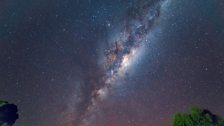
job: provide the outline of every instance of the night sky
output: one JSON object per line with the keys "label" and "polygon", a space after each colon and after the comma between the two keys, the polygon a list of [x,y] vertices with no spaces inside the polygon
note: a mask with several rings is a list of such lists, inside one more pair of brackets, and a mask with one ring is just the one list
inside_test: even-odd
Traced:
{"label": "night sky", "polygon": [[219,0],[0,0],[0,99],[5,100],[18,105],[20,118],[14,126],[171,126],[173,116],[178,112],[188,112],[192,106],[202,107],[224,117],[224,0]]}

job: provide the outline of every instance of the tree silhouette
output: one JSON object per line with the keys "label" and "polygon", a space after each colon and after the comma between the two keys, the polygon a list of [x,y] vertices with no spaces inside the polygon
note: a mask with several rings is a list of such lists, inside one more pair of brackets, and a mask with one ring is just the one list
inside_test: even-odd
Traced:
{"label": "tree silhouette", "polygon": [[196,108],[192,108],[191,114],[181,113],[176,114],[174,119],[173,122],[173,126],[224,126],[224,120],[220,117],[211,113],[210,111],[203,109]]}
{"label": "tree silhouette", "polygon": [[18,117],[17,110],[18,112],[17,106],[13,104],[9,104],[8,102],[4,101],[0,101],[0,126],[12,126],[18,118]]}

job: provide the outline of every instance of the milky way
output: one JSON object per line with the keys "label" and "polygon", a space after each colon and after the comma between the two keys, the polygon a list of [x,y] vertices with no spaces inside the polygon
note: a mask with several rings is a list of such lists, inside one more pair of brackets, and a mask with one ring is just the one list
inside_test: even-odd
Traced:
{"label": "milky way", "polygon": [[116,83],[117,79],[124,76],[129,65],[134,61],[137,54],[141,48],[142,44],[146,39],[147,36],[156,24],[161,12],[161,7],[168,1],[162,0],[151,0],[147,1],[138,1],[134,6],[129,9],[123,29],[120,36],[114,39],[113,46],[105,51],[104,64],[103,63],[105,74],[100,77],[100,81],[98,82],[100,86],[94,89],[91,93],[90,99],[84,101],[88,101],[86,108],[82,115],[80,115],[80,119],[78,125],[85,126],[92,125],[91,121],[94,117],[94,113],[96,113],[98,109],[99,104],[106,98],[107,98]]}
{"label": "milky way", "polygon": [[188,113],[192,105],[209,110],[213,113],[224,117],[224,41],[224,0],[53,0],[8,0],[0,0],[0,88],[0,99],[17,105],[19,117],[14,126],[168,126],[172,125],[173,116],[177,113],[182,112]]}

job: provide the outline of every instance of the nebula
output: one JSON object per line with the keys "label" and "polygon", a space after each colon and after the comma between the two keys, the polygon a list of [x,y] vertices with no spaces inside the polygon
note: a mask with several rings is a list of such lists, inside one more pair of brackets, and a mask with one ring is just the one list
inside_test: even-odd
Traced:
{"label": "nebula", "polygon": [[96,83],[101,86],[96,87],[91,91],[91,95],[88,98],[88,102],[85,110],[81,116],[78,124],[75,125],[86,126],[92,125],[91,121],[94,117],[94,113],[98,112],[98,107],[101,102],[108,97],[108,96],[112,91],[115,84],[118,79],[124,77],[126,73],[127,69],[132,63],[135,59],[137,55],[148,35],[155,25],[156,25],[161,13],[161,9],[168,0],[151,0],[145,1],[141,0],[136,2],[133,7],[129,9],[125,19],[126,19],[124,26],[119,37],[115,38],[113,42],[113,46],[105,51],[104,63],[102,65],[105,72]]}

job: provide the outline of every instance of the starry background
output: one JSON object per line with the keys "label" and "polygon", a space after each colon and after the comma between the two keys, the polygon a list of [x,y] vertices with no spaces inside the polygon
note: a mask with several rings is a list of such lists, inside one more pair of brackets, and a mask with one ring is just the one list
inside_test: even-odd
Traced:
{"label": "starry background", "polygon": [[[111,36],[111,32],[115,29],[123,18],[126,11],[133,4],[134,0],[63,0],[40,0],[36,1],[32,0],[0,0],[0,7],[0,99],[6,100],[13,103],[17,104],[19,108],[20,119],[16,122],[15,126],[47,126],[51,125],[58,126],[74,126],[73,121],[77,115],[74,111],[76,104],[80,99],[78,95],[82,90],[78,89],[83,85],[82,81],[96,72],[99,66],[98,60],[102,55],[107,38]],[[157,26],[157,30],[153,35],[153,41],[151,45],[147,46],[143,56],[137,65],[133,68],[124,85],[116,89],[112,95],[103,104],[101,109],[102,113],[96,117],[96,124],[92,125],[103,126],[170,126],[174,113],[179,112],[187,112],[193,106],[199,106],[205,108],[224,117],[224,41],[224,2],[221,0],[173,0],[164,11]],[[86,90],[91,90],[85,84]]]}

